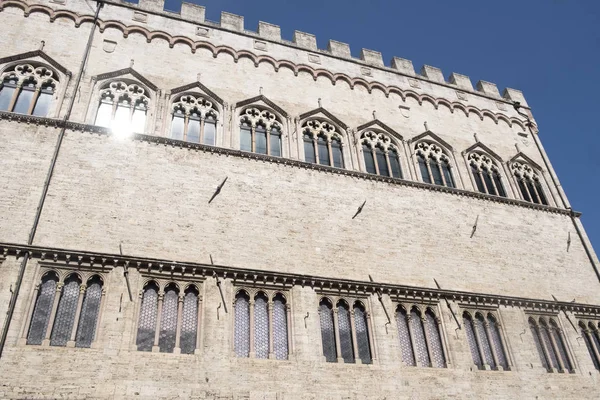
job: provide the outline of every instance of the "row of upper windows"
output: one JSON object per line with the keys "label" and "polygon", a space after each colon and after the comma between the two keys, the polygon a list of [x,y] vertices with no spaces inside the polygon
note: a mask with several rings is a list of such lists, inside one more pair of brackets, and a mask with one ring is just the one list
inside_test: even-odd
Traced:
{"label": "row of upper windows", "polygon": [[[512,186],[505,180],[500,160],[482,149],[475,149],[466,156],[473,187],[480,192],[503,197],[509,197],[507,185],[523,200],[539,204],[549,205],[540,168],[525,159],[514,160],[507,165],[513,178]],[[92,111],[94,124],[118,131],[142,133],[146,131],[151,94],[140,82],[122,80],[106,81],[100,86],[97,106]],[[46,117],[58,82],[57,74],[43,64],[23,63],[14,66],[3,73],[0,91],[0,111],[9,111]],[[176,96],[170,104],[168,136],[177,140],[213,145],[217,143],[217,128],[220,115],[216,101],[201,93],[188,92]],[[411,174],[409,159],[401,139],[384,129],[369,127],[360,132],[358,153],[362,153],[361,168],[369,173],[397,178],[409,179]],[[261,104],[251,104],[241,108],[238,121],[240,150],[279,157],[283,155],[282,135],[285,129],[281,115]],[[307,162],[339,168],[345,168],[345,147],[343,130],[339,125],[325,117],[313,117],[301,122],[301,131],[303,159]],[[432,136],[417,141],[411,148],[415,174],[422,182],[454,188],[458,187],[452,152]]]}
{"label": "row of upper windows", "polygon": [[[66,273],[50,270],[43,273],[40,284],[36,286],[23,336],[29,345],[42,345],[89,348],[97,338],[104,293],[104,278],[97,274]],[[194,354],[199,347],[202,319],[200,290],[197,283],[185,284],[170,281],[164,282],[151,279],[145,283],[140,295],[136,339],[137,350],[169,353]],[[291,308],[286,291],[255,288],[239,288],[234,296],[233,325],[233,351],[237,357],[243,357],[286,360],[293,351],[291,329]],[[372,322],[366,301],[351,296],[333,297],[324,295],[320,298],[318,312],[320,323],[322,353],[326,362],[371,364],[376,357]],[[404,365],[443,368],[448,366],[448,349],[437,305],[420,305],[408,303],[398,303],[395,315],[401,358]],[[467,343],[475,366],[481,370],[510,370],[512,364],[504,331],[501,326],[497,311],[464,310],[462,317]],[[529,320],[530,331],[542,365],[549,372],[573,373],[575,368],[566,339],[555,317],[531,316]],[[579,326],[595,368],[600,370],[600,326],[597,322],[581,321]]]}

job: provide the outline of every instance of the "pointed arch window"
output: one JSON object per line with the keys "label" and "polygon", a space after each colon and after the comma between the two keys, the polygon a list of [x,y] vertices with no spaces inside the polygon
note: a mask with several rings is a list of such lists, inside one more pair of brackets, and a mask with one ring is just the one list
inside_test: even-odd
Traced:
{"label": "pointed arch window", "polygon": [[393,143],[389,136],[382,132],[370,131],[366,131],[361,134],[361,140],[366,169],[368,173],[398,178],[402,178],[402,173],[400,165],[400,159],[397,146]]}
{"label": "pointed arch window", "polygon": [[98,107],[94,124],[101,127],[110,128],[114,131],[125,134],[130,133],[144,133],[145,128],[150,97],[149,91],[136,82],[115,81],[104,84],[100,92],[100,101]]}
{"label": "pointed arch window", "polygon": [[282,122],[276,114],[266,109],[254,105],[243,110],[240,116],[240,150],[274,156],[282,156]]}
{"label": "pointed arch window", "polygon": [[580,321],[579,324],[581,335],[584,339],[586,346],[592,360],[595,369],[600,370],[600,334],[597,323],[591,321],[586,324],[584,321]]}
{"label": "pointed arch window", "polygon": [[236,295],[234,305],[234,351],[237,357],[247,358],[247,357],[284,360],[288,358],[290,344],[288,330],[290,312],[285,295],[279,292],[271,293],[263,290],[241,289]]}
{"label": "pointed arch window", "polygon": [[506,192],[502,183],[500,170],[491,157],[483,153],[474,152],[469,154],[468,159],[472,174],[479,192],[503,197],[507,197]]}
{"label": "pointed arch window", "polygon": [[216,128],[218,117],[218,111],[213,101],[199,94],[185,94],[176,98],[172,105],[171,139],[182,140],[194,143],[200,143],[210,145],[215,145],[216,135]]}
{"label": "pointed arch window", "polygon": [[332,166],[338,168],[344,168],[343,148],[342,137],[339,131],[329,122],[316,119],[307,120],[302,126],[302,130],[305,156],[305,161],[322,165]]}
{"label": "pointed arch window", "polygon": [[446,359],[440,330],[439,321],[434,311],[429,307],[423,313],[417,306],[411,306],[399,305],[396,310],[396,319],[400,343],[400,347],[403,364],[407,366],[414,366],[444,368],[446,367]]}
{"label": "pointed arch window", "polygon": [[557,371],[561,373],[574,373],[573,365],[567,349],[565,339],[561,329],[556,321],[554,317],[540,317],[538,318],[530,317],[529,322],[530,328],[543,366],[550,372]]}
{"label": "pointed arch window", "polygon": [[73,274],[65,280],[65,281],[60,294],[60,298],[51,336],[50,346],[66,346],[67,342],[70,338],[78,302],[81,283],[77,275]]}
{"label": "pointed arch window", "polygon": [[179,283],[173,282],[167,282],[162,289],[156,281],[149,281],[140,293],[141,302],[138,322],[136,343],[138,351],[146,351],[182,354],[194,354],[199,342],[198,337],[200,329],[200,304],[201,300],[198,288],[192,284],[186,287],[182,294]]}
{"label": "pointed arch window", "polygon": [[415,144],[415,154],[418,162],[422,180],[424,182],[453,188],[456,187],[451,168],[450,160],[448,156],[440,146],[435,143],[422,141]]}
{"label": "pointed arch window", "polygon": [[33,312],[27,337],[27,344],[34,345],[41,345],[46,336],[47,328],[48,327],[59,280],[57,274],[53,272],[48,272],[42,277],[40,285],[36,289],[35,303]]}
{"label": "pointed arch window", "polygon": [[538,204],[548,205],[548,201],[541,183],[540,175],[528,164],[518,161],[511,164],[511,169],[522,197],[526,201]]}
{"label": "pointed arch window", "polygon": [[15,65],[4,72],[0,76],[0,111],[11,111],[17,113],[33,115],[43,117],[47,116],[59,79],[56,73],[46,66],[38,63],[24,63]]}
{"label": "pointed arch window", "polygon": [[85,348],[89,348],[96,337],[102,295],[103,293],[103,283],[100,277],[96,275],[88,280],[82,305],[80,317],[76,335],[76,347]]}
{"label": "pointed arch window", "polygon": [[480,370],[509,370],[508,359],[500,325],[496,317],[493,313],[475,312],[473,317],[470,312],[465,311],[463,314],[463,321],[468,343],[471,351],[473,362]]}

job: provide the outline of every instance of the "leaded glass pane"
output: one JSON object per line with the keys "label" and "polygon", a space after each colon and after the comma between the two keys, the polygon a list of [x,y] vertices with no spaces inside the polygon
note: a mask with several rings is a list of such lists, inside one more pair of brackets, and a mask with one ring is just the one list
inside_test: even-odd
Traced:
{"label": "leaded glass pane", "polygon": [[5,81],[3,86],[0,89],[0,111],[9,111],[8,109],[16,88],[13,84],[17,84],[15,79],[14,83],[7,83],[11,81]]}
{"label": "leaded glass pane", "polygon": [[478,169],[475,165],[471,165],[471,169],[477,188],[478,191],[482,193],[486,193],[486,191]]}
{"label": "leaded glass pane", "polygon": [[437,321],[433,313],[429,309],[425,315],[425,322],[427,333],[429,340],[430,349],[432,356],[432,367],[442,368],[446,367],[446,363],[445,356],[443,350],[439,328]]}
{"label": "leaded glass pane", "polygon": [[397,324],[400,343],[400,348],[402,356],[403,363],[407,366],[414,366],[416,365],[414,357],[408,324],[407,313],[403,308],[398,308],[396,315]]}
{"label": "leaded glass pane", "polygon": [[415,346],[415,356],[418,361],[420,366],[430,366],[430,362],[425,335],[420,314],[416,309],[412,309],[410,313],[409,324],[411,331],[411,335],[413,339]]}
{"label": "leaded glass pane", "polygon": [[365,310],[357,304],[354,308],[355,323],[356,335],[356,339],[358,347],[358,354],[360,359],[363,364],[368,364],[372,363],[371,350],[370,351],[369,335],[367,325],[367,320]]}
{"label": "leaded glass pane", "polygon": [[185,123],[183,111],[179,109],[174,112],[172,121],[171,130],[171,138],[177,140],[183,140],[184,128]]}
{"label": "leaded glass pane", "polygon": [[389,159],[392,172],[392,176],[395,178],[402,178],[402,173],[398,155],[396,151],[394,150],[390,150],[388,154]]}
{"label": "leaded glass pane", "polygon": [[14,107],[13,112],[24,114],[27,114],[32,101],[34,96],[35,84],[34,82],[30,82],[23,84],[22,88],[18,96]]}
{"label": "leaded glass pane", "polygon": [[321,332],[323,348],[323,352],[327,362],[337,362],[337,357],[334,327],[333,320],[333,314],[331,306],[326,300],[322,300],[320,304],[319,314],[320,318]]}
{"label": "leaded glass pane", "polygon": [[593,348],[593,344],[590,340],[590,336],[592,335],[592,332],[585,332],[585,328],[584,327],[580,327],[581,336],[583,337],[588,351],[593,362],[595,368],[599,370],[600,370],[600,365],[599,361],[596,356]]}
{"label": "leaded glass pane", "polygon": [[523,179],[518,179],[518,185],[524,200],[527,201],[531,201],[531,200],[524,182]]}
{"label": "leaded glass pane", "polygon": [[266,129],[265,127],[261,125],[257,125],[255,131],[255,141],[256,139],[255,148],[255,152],[261,154],[267,154],[267,134]]}
{"label": "leaded glass pane", "polygon": [[550,359],[551,365],[554,369],[560,370],[560,368],[556,354],[549,335],[548,328],[546,325],[542,324],[539,328],[540,335],[542,339],[549,354],[548,354]]}
{"label": "leaded glass pane", "polygon": [[319,164],[330,166],[329,150],[326,137],[321,135],[319,135],[317,139],[318,154],[319,160]]}
{"label": "leaded glass pane", "polygon": [[448,187],[454,188],[456,186],[449,166],[446,162],[442,162],[441,166],[444,177],[446,184],[447,188]]}
{"label": "leaded glass pane", "polygon": [[281,133],[278,127],[272,127],[270,133],[270,155],[275,156],[281,156]]}
{"label": "leaded glass pane", "polygon": [[252,134],[250,125],[244,122],[241,127],[240,130],[240,149],[244,151],[252,151]]}
{"label": "leaded glass pane", "polygon": [[355,363],[353,347],[351,327],[350,320],[350,316],[348,307],[345,303],[341,302],[338,305],[338,324],[340,343],[341,353],[345,363]]}
{"label": "leaded glass pane", "polygon": [[430,158],[429,161],[429,167],[430,167],[434,183],[437,185],[444,185],[440,169],[440,165],[432,158]]}
{"label": "leaded glass pane", "polygon": [[363,152],[365,163],[366,170],[367,172],[372,174],[376,174],[376,170],[373,156],[372,151],[370,147],[366,145],[363,145]]}
{"label": "leaded glass pane", "polygon": [[508,364],[503,344],[500,335],[499,327],[496,321],[492,315],[488,315],[487,320],[489,327],[490,337],[491,343],[496,353],[498,360],[498,365],[502,366],[504,370],[508,370]]}
{"label": "leaded glass pane", "polygon": [[423,157],[419,155],[418,158],[419,170],[420,168],[421,175],[423,182],[427,183],[431,183],[431,179],[429,173],[426,161]]}
{"label": "leaded glass pane", "polygon": [[250,345],[250,327],[249,304],[249,297],[244,292],[240,292],[236,295],[235,310],[235,318],[234,341],[234,351],[238,357],[249,357]]}
{"label": "leaded glass pane", "polygon": [[264,359],[268,358],[269,352],[269,326],[268,303],[268,299],[263,293],[259,293],[255,298],[254,305],[254,345],[255,357]]}
{"label": "leaded glass pane", "polygon": [[40,92],[33,111],[33,115],[36,116],[45,117],[48,113],[53,96],[53,90],[51,86],[45,86]]}
{"label": "leaded glass pane", "polygon": [[535,182],[535,186],[541,202],[541,204],[546,205],[548,205],[548,201],[547,200],[540,182],[536,180]]}
{"label": "leaded glass pane", "polygon": [[474,320],[474,328],[480,345],[483,352],[483,356],[485,364],[489,365],[492,369],[496,369],[496,365],[494,361],[492,352],[491,348],[486,331],[483,317],[479,314],[477,314]]}
{"label": "leaded glass pane", "polygon": [[305,161],[311,163],[316,163],[316,158],[313,138],[308,134],[304,134],[303,139],[304,145]]}
{"label": "leaded glass pane", "polygon": [[379,148],[376,148],[376,156],[377,164],[379,171],[379,175],[384,176],[389,176],[389,172],[385,153]]}
{"label": "leaded glass pane", "polygon": [[287,315],[286,305],[285,300],[282,295],[278,294],[274,299],[273,322],[273,332],[274,352],[277,360],[284,360],[288,358],[288,338]]}
{"label": "leaded glass pane", "polygon": [[473,326],[473,319],[467,314],[463,314],[463,322],[467,339],[472,356],[473,362],[480,370],[483,366],[483,363],[478,347]]}
{"label": "leaded glass pane", "polygon": [[50,345],[55,346],[65,346],[70,339],[78,303],[80,283],[76,277],[77,276],[71,275],[66,281],[62,289],[58,307],[51,335]]}
{"label": "leaded glass pane", "polygon": [[31,321],[27,339],[27,344],[34,345],[41,345],[46,333],[54,301],[58,279],[55,275],[50,274],[42,278]]}
{"label": "leaded glass pane", "polygon": [[567,373],[573,370],[567,351],[563,336],[559,328],[553,320],[551,320],[551,331],[555,341],[560,357],[565,368]]}
{"label": "leaded glass pane", "polygon": [[178,311],[178,291],[173,287],[167,288],[163,297],[163,301],[161,319],[161,323],[159,335],[159,344],[160,352],[172,353],[175,347]]}
{"label": "leaded glass pane", "polygon": [[152,282],[146,286],[143,293],[142,302],[140,309],[140,313],[136,343],[138,351],[151,351],[154,343],[155,332],[156,328],[157,316],[158,286]]}
{"label": "leaded glass pane", "polygon": [[342,150],[340,141],[336,139],[333,139],[331,143],[332,154],[333,158],[333,166],[337,168],[343,168],[344,166]]}
{"label": "leaded glass pane", "polygon": [[530,330],[531,330],[535,345],[539,355],[542,365],[545,369],[549,370],[549,366],[542,344],[542,340],[540,336],[540,330],[536,323],[530,319],[529,322]]}
{"label": "leaded glass pane", "polygon": [[182,315],[182,320],[180,340],[180,348],[182,354],[194,354],[196,348],[198,320],[198,293],[193,289],[188,289],[184,297]]}
{"label": "leaded glass pane", "polygon": [[188,121],[188,126],[186,136],[186,141],[193,143],[199,143],[200,139],[200,115],[197,113],[192,113]]}
{"label": "leaded glass pane", "polygon": [[207,145],[215,145],[216,131],[216,121],[215,119],[211,117],[207,117],[205,120],[204,125],[203,142]]}
{"label": "leaded glass pane", "polygon": [[493,173],[493,178],[497,189],[498,191],[498,195],[504,197],[506,197],[507,196],[499,174],[496,172]]}
{"label": "leaded glass pane", "polygon": [[80,315],[76,337],[76,347],[89,348],[95,337],[95,335],[102,294],[102,283],[99,278],[95,277],[93,280],[89,281],[85,294]]}

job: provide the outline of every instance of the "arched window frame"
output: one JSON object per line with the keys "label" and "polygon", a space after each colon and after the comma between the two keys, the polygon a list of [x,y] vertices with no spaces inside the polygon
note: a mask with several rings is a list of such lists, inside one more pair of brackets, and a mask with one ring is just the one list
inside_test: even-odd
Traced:
{"label": "arched window frame", "polygon": [[[260,103],[252,103],[241,107],[236,112],[238,141],[241,150],[256,153],[279,157],[285,157],[288,152],[284,143],[286,120],[284,116],[273,108]],[[257,130],[260,126],[265,130],[266,148],[266,153],[259,153],[257,150]],[[243,124],[247,124],[250,131],[250,144],[249,148],[243,148],[242,139],[243,131],[242,133]],[[276,152],[276,146],[273,142],[273,137],[279,130],[279,148]]]}
{"label": "arched window frame", "polygon": [[[440,316],[439,306],[436,304],[425,305],[402,301],[397,304],[395,311],[395,321],[399,339],[398,338],[401,351],[400,358],[404,367],[423,367],[446,368],[451,365],[443,322]],[[424,354],[417,354],[420,350]],[[432,323],[436,324],[433,326],[428,326]],[[428,315],[433,317],[433,321]]]}
{"label": "arched window frame", "polygon": [[[253,287],[238,287],[234,292],[232,304],[232,314],[231,325],[232,329],[231,346],[232,356],[240,358],[263,358],[275,360],[288,360],[293,351],[292,338],[291,297],[289,292],[273,288]],[[249,323],[248,336],[236,338],[242,332],[236,332],[236,300],[240,294],[248,297],[248,315]],[[264,315],[260,318],[260,326],[256,313],[256,299],[263,296],[267,301],[266,307],[267,313],[265,322]],[[236,340],[248,341],[249,350],[247,355],[237,354],[236,349]],[[257,345],[264,346],[264,341],[268,342],[268,351],[262,347],[257,353]],[[276,304],[279,300],[284,300],[283,309],[277,310],[278,305]],[[257,336],[258,330],[264,330],[259,339]],[[285,322],[285,332],[283,332],[282,322]],[[285,314],[285,320],[281,314],[283,310]]]}
{"label": "arched window frame", "polygon": [[[439,143],[432,140],[423,139],[416,142],[413,147],[415,167],[420,181],[427,183],[454,188],[458,188],[458,181],[459,177],[455,170],[452,160],[453,157],[447,149]],[[436,183],[436,171],[439,171],[439,183]],[[423,178],[426,169],[428,180]],[[449,172],[446,175],[444,168]]]}
{"label": "arched window frame", "polygon": [[[306,145],[302,147],[303,160],[307,162],[313,162],[307,156],[306,151],[307,145],[312,139],[312,149],[314,152],[315,164],[324,165],[337,168],[348,168],[348,164],[352,162],[347,150],[347,142],[344,140],[345,134],[338,124],[326,118],[320,117],[310,117],[300,122],[300,129],[299,140]],[[334,157],[334,148],[339,145],[341,160],[341,164],[336,167]],[[327,154],[321,154],[319,148],[319,143],[325,142],[325,146],[327,150]],[[328,163],[321,162],[326,156],[328,160]]]}
{"label": "arched window frame", "polygon": [[590,357],[593,365],[595,369],[600,371],[600,323],[597,321],[580,320],[578,325],[580,333],[583,338]]}
{"label": "arched window frame", "polygon": [[[216,146],[218,142],[222,142],[221,137],[223,108],[216,99],[197,91],[187,91],[182,93],[178,93],[172,97],[169,110],[168,119],[168,128],[166,134],[167,137],[173,138],[173,126],[175,115],[178,109],[183,111],[184,126],[181,139],[176,140],[190,141],[188,136],[189,132],[190,121],[195,119],[192,115],[196,110],[199,114],[198,120],[199,124],[198,143]],[[206,123],[212,118],[214,121],[215,129],[214,136],[211,143],[207,141],[206,130]]]}
{"label": "arched window frame", "polygon": [[[203,281],[192,281],[170,280],[153,276],[151,277],[144,277],[136,304],[134,333],[131,344],[133,350],[140,350],[136,344],[138,338],[140,317],[142,311],[144,292],[149,285],[156,285],[157,289],[156,316],[156,320],[154,323],[154,338],[151,352],[163,352],[177,354],[183,354],[181,345],[183,320],[185,309],[185,297],[188,292],[193,291],[197,297],[196,311],[195,342],[195,348],[190,350],[187,354],[199,354],[202,347],[202,328],[202,319],[203,299],[201,290]],[[161,329],[165,328],[162,323],[164,316],[163,310],[166,292],[175,287],[177,294],[177,313],[175,330],[175,342],[173,347],[164,345],[164,333],[161,341]]]}
{"label": "arched window frame", "polygon": [[[59,84],[67,81],[67,77],[60,73],[54,68],[44,63],[33,60],[22,60],[5,65],[0,72],[0,96],[4,86],[15,88],[7,104],[6,110],[1,111],[16,112],[15,108],[19,97],[23,91],[29,91],[33,92],[27,106],[27,110],[20,114],[51,118],[57,116],[57,112],[60,105],[60,100],[64,96],[64,85]],[[46,108],[45,114],[37,107],[43,105],[39,101],[44,96],[48,96],[49,103]],[[6,86],[5,82],[9,80],[15,83]],[[27,87],[29,82],[33,83],[33,87]]]}
{"label": "arched window frame", "polygon": [[519,159],[510,162],[510,169],[519,195],[522,200],[537,204],[546,205],[551,205],[550,201],[551,195],[547,185],[543,183],[544,179],[541,170],[525,160]]}
{"label": "arched window frame", "polygon": [[[31,301],[27,313],[27,317],[21,329],[19,344],[27,344],[33,316],[40,288],[40,284],[46,276],[55,276],[57,283],[46,329],[43,335],[42,346],[56,345],[71,348],[76,347],[81,348],[90,347],[95,348],[98,340],[103,311],[105,304],[104,298],[106,293],[106,281],[103,274],[92,270],[86,270],[74,271],[69,269],[51,268],[44,267],[40,269],[38,283],[32,288]],[[76,306],[70,310],[72,322],[66,328],[70,332],[65,342],[53,343],[53,333],[57,320],[57,314],[61,301],[61,295],[65,284],[71,277],[77,280],[77,299]],[[101,283],[97,308],[94,312],[97,314],[93,320],[95,325],[91,329],[90,340],[81,337],[80,330],[86,328],[81,324],[88,321],[82,321],[85,303],[89,285],[95,282]]]}
{"label": "arched window frame", "polygon": [[[364,298],[346,297],[341,297],[333,295],[323,294],[318,297],[317,308],[317,312],[319,316],[319,322],[320,332],[323,328],[321,315],[322,311],[320,306],[323,302],[332,305],[332,313],[335,344],[335,360],[330,362],[344,363],[369,364],[373,364],[377,363],[377,355],[376,351],[372,318],[368,306],[368,299]],[[357,328],[356,314],[355,310],[358,306],[364,314],[367,339],[363,335]],[[341,335],[344,327],[340,328],[340,322],[344,323],[349,322],[349,327],[350,343],[348,343],[348,337],[344,339]],[[349,321],[340,321],[339,307],[347,308],[349,312]],[[318,338],[320,338],[321,351],[325,352],[322,334]],[[368,341],[368,350],[364,345],[366,344],[365,339]],[[323,359],[326,363],[328,361],[323,353]],[[346,341],[343,345],[342,340]]]}
{"label": "arched window frame", "polygon": [[557,316],[530,316],[528,321],[530,329],[536,343],[542,364],[548,372],[569,373],[575,373],[575,365],[571,350],[559,320]]}
{"label": "arched window frame", "polygon": [[[513,364],[506,335],[502,326],[500,314],[498,311],[467,309],[462,314],[465,330],[466,340],[475,342],[469,344],[471,348],[472,358],[480,360],[480,364],[474,361],[475,368],[482,370],[491,370],[504,371],[511,370]],[[470,332],[475,336],[469,338]],[[481,322],[476,323],[477,320]]]}
{"label": "arched window frame", "polygon": [[483,151],[479,151],[475,150],[468,153],[466,157],[467,164],[474,190],[487,194],[503,197],[508,197],[507,185],[504,182],[504,176],[501,165],[501,159],[499,162],[495,158]]}
{"label": "arched window frame", "polygon": [[[404,163],[404,148],[403,143],[381,129],[366,129],[360,133],[359,150],[363,170],[368,173],[373,173],[377,175],[392,177],[401,179],[405,179],[406,175],[406,169]],[[384,155],[385,161],[385,165],[381,168],[377,155],[378,148]],[[372,157],[375,172],[369,172],[366,160],[367,157]],[[392,167],[394,159],[398,166],[399,172],[398,176],[394,176]],[[370,150],[371,154],[366,154],[365,146]]]}

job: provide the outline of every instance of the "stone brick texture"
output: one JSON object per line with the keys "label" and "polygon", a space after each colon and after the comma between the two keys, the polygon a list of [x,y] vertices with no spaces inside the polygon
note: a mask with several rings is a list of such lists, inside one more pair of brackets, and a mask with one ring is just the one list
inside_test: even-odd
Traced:
{"label": "stone brick texture", "polygon": [[[175,261],[210,262],[234,267],[367,281],[370,274],[378,282],[434,288],[434,278],[446,289],[538,299],[600,304],[598,280],[569,215],[483,199],[288,165],[68,129],[65,134],[33,244],[47,247],[118,254],[120,243],[125,254]],[[446,370],[403,366],[394,318],[390,326],[376,296],[369,297],[377,359],[373,365],[327,364],[322,356],[317,294],[311,287],[292,287],[292,352],[288,361],[242,359],[234,357],[232,338],[233,285],[229,279],[222,284],[230,313],[224,314],[215,280],[208,277],[202,286],[202,345],[197,355],[146,353],[135,351],[135,329],[142,275],[132,268],[129,277],[135,300],[130,303],[122,267],[107,268],[100,331],[91,349],[28,346],[19,342],[39,276],[40,260],[29,261],[0,364],[0,398],[21,399],[238,399],[259,400],[315,399],[324,400],[482,398],[591,398],[598,389],[598,375],[581,336],[561,313],[559,317],[576,368],[573,374],[548,373],[541,365],[523,308],[501,306],[500,312],[512,366],[509,372],[475,370],[464,331],[458,328],[445,302],[439,305],[450,361]],[[0,58],[38,49],[44,39],[43,51],[74,74],[66,83],[65,101],[51,109],[54,118],[63,118],[72,95],[76,96],[70,121],[93,124],[95,103],[91,104],[99,85],[92,77],[131,66],[161,90],[152,94],[153,104],[146,135],[168,136],[167,91],[198,79],[228,103],[219,121],[217,146],[239,149],[239,139],[231,105],[262,93],[291,115],[284,132],[285,154],[292,159],[300,159],[296,117],[317,107],[319,97],[323,106],[352,129],[373,119],[372,113],[408,140],[426,131],[423,124],[453,147],[459,188],[474,190],[461,152],[475,143],[474,134],[506,162],[521,151],[542,167],[545,163],[530,134],[520,126],[454,110],[382,92],[318,77],[260,63],[222,53],[216,57],[204,48],[192,53],[187,45],[175,44],[172,49],[164,39],[147,40],[141,33],[124,34],[115,27],[96,32],[80,89],[72,91],[91,25],[60,17],[50,23],[48,15],[5,4],[0,14]],[[5,120],[0,120],[0,243],[26,244],[60,128]],[[195,22],[167,18],[165,13],[149,13],[146,24],[133,21],[133,9],[106,4],[99,18],[191,38],[253,52],[253,34],[227,32],[209,24],[210,37],[195,37]],[[4,322],[21,260],[7,255],[0,266],[0,326]],[[268,46],[270,57],[308,64],[307,50],[275,41]],[[465,104],[518,118],[510,104],[504,112],[497,108],[497,99],[467,90]],[[323,69],[360,77],[359,63],[321,55]],[[32,3],[93,16],[95,2],[69,0],[64,4],[38,0]],[[459,102],[453,87],[420,80],[420,93]],[[407,78],[385,69],[373,69],[373,80],[410,90]],[[544,180],[552,206],[561,207],[558,191],[544,167]],[[359,152],[347,149],[346,169],[362,170]],[[228,181],[211,205],[208,200],[226,176]],[[406,159],[403,167],[408,180],[418,180]],[[382,300],[390,313],[396,306],[387,294]],[[114,52],[104,51],[104,40],[117,42]],[[452,301],[450,306],[460,318],[462,304]],[[352,219],[358,207],[366,200],[362,214]],[[476,233],[470,238],[475,219],[479,218]],[[398,105],[411,108],[401,113]]]}

